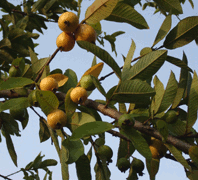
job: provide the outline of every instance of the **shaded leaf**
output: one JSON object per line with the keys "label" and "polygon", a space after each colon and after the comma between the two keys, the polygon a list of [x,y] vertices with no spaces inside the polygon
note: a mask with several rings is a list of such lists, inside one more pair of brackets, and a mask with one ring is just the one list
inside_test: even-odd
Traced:
{"label": "shaded leaf", "polygon": [[85,180],[89,180],[93,179],[91,177],[91,173],[90,162],[88,158],[84,153],[83,155],[79,157],[79,158],[76,162],[76,168],[78,179],[78,180],[82,180],[87,179]]}
{"label": "shaded leaf", "polygon": [[156,125],[157,125],[157,129],[162,136],[163,137],[163,141],[166,141],[169,134],[168,129],[167,123],[165,121],[161,120],[157,120]]}
{"label": "shaded leaf", "polygon": [[171,70],[171,72],[166,88],[164,92],[163,97],[161,101],[161,103],[159,107],[159,109],[155,109],[155,112],[158,113],[162,112],[168,109],[168,108],[172,103],[176,95],[177,91],[177,89],[178,85],[174,74]]}
{"label": "shaded leaf", "polygon": [[112,68],[116,75],[120,78],[121,72],[121,71],[117,63],[116,62],[111,56],[108,52],[93,44],[85,41],[77,41],[78,45],[82,48],[87,50],[91,52],[103,61]]}
{"label": "shaded leaf", "polygon": [[184,46],[192,41],[196,38],[197,38],[198,26],[198,16],[191,16],[193,17],[188,17],[182,20],[170,31],[165,40],[163,46],[169,49],[173,49]]}
{"label": "shaded leaf", "polygon": [[153,158],[150,160],[146,160],[146,163],[147,169],[149,173],[150,179],[153,180],[154,180],[157,173],[159,169],[160,161],[159,159],[153,159]]}
{"label": "shaded leaf", "polygon": [[84,147],[81,141],[82,140],[71,141],[70,138],[65,139],[62,143],[62,146],[67,149],[69,156],[67,161],[65,162],[68,164],[70,164],[77,161],[79,157],[83,155],[84,153]]}
{"label": "shaded leaf", "polygon": [[165,144],[165,145],[173,155],[177,161],[183,165],[183,166],[189,170],[191,170],[191,168],[188,163],[182,155],[182,153],[176,148],[172,145],[168,144]]}
{"label": "shaded leaf", "polygon": [[113,128],[115,127],[111,124],[106,122],[96,121],[97,122],[92,122],[86,123],[79,127],[72,133],[71,140],[74,140],[89,136],[93,135],[100,134],[107,131],[112,129]]}
{"label": "shaded leaf", "polygon": [[85,19],[87,23],[91,24],[95,24],[103,19],[104,19],[110,15],[116,5],[118,1],[119,0],[95,0],[92,5],[88,7],[86,12],[85,15]]}
{"label": "shaded leaf", "polygon": [[33,4],[33,6],[31,12],[37,12],[35,11],[39,10],[45,6],[45,4],[49,1],[47,0],[39,0],[37,1]]}
{"label": "shaded leaf", "polygon": [[37,74],[37,72],[38,74],[40,70],[44,67],[46,63],[49,59],[50,58],[43,58],[39,60],[34,62],[35,63],[31,62],[34,63],[32,65],[32,69],[33,73]]}
{"label": "shaded leaf", "polygon": [[120,133],[129,138],[131,141],[136,150],[143,156],[147,159],[150,159],[151,161],[152,155],[147,142],[142,136],[139,132],[132,128],[131,129],[127,131],[128,130],[121,130]]}
{"label": "shaded leaf", "polygon": [[[187,84],[188,74],[188,70],[185,68],[181,68],[180,74],[180,78],[179,80],[177,92],[174,100],[172,105],[172,109],[174,109],[178,106],[180,102],[183,97]],[[187,65],[187,58],[185,54],[186,53],[183,53],[183,57],[182,61]]]}
{"label": "shaded leaf", "polygon": [[187,130],[187,133],[190,132],[192,127],[195,123],[197,119],[198,102],[198,78],[196,72],[194,72],[194,74],[190,90],[189,98],[188,103],[188,109],[187,122],[186,126]]}
{"label": "shaded leaf", "polygon": [[18,109],[19,106],[20,108],[20,109],[29,107],[30,105],[28,99],[29,98],[23,97],[19,98],[14,98],[6,101],[2,104],[0,106],[0,112],[8,109]]}
{"label": "shaded leaf", "polygon": [[168,61],[168,62],[181,68],[187,69],[188,71],[193,72],[193,70],[189,67],[187,65],[184,61],[182,61],[179,59],[171,56],[167,56],[166,61]]}
{"label": "shaded leaf", "polygon": [[160,8],[161,9],[162,9],[167,12],[178,15],[179,14],[183,14],[183,11],[180,3],[179,0],[154,0]]}
{"label": "shaded leaf", "polygon": [[166,16],[166,17],[161,26],[156,37],[152,46],[154,46],[165,37],[171,28],[172,21],[171,20],[171,15],[170,15]]}
{"label": "shaded leaf", "polygon": [[29,48],[30,56],[32,64],[36,63],[38,60],[36,53],[29,47],[27,48]]}
{"label": "shaded leaf", "polygon": [[122,2],[119,2],[114,9],[109,17],[108,17],[104,20],[119,22],[124,22],[129,24],[139,29],[149,29],[148,25],[143,16],[137,12],[134,8],[129,5]]}
{"label": "shaded leaf", "polygon": [[46,124],[41,120],[40,121],[40,127],[39,134],[40,142],[43,142],[49,139],[50,137],[50,133],[48,128]]}
{"label": "shaded leaf", "polygon": [[12,48],[11,47],[11,43],[9,39],[8,38],[4,38],[4,39],[0,41],[0,49],[6,47]]}
{"label": "shaded leaf", "polygon": [[16,154],[14,146],[11,138],[7,131],[5,131],[5,135],[7,148],[9,153],[12,160],[15,165],[16,167],[17,165],[17,154]]}
{"label": "shaded leaf", "polygon": [[44,168],[48,166],[56,166],[57,165],[57,161],[53,159],[49,159],[42,161],[39,166],[39,168]]}
{"label": "shaded leaf", "polygon": [[92,76],[91,77],[93,82],[95,86],[99,91],[100,93],[106,97],[106,93],[104,89],[100,83],[100,82],[96,77]]}
{"label": "shaded leaf", "polygon": [[98,180],[110,180],[110,177],[111,173],[106,163],[105,161],[104,163],[104,159],[102,162],[98,161],[95,166],[94,168],[95,174],[95,179]]}
{"label": "shaded leaf", "polygon": [[143,80],[145,80],[152,76],[160,69],[163,64],[165,60],[167,55],[167,51],[165,50],[157,50],[159,51],[154,51],[147,54],[141,58],[140,57],[139,61],[134,64],[131,68],[129,72],[129,76],[128,79],[133,79],[137,78]]}

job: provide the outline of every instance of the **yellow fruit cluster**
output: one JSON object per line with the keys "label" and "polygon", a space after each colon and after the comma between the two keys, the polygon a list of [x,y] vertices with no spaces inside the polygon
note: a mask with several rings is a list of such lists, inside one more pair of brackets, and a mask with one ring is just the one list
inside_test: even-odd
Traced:
{"label": "yellow fruit cluster", "polygon": [[93,27],[92,27],[87,24],[79,24],[79,20],[77,16],[77,15],[72,12],[65,12],[59,17],[58,22],[58,24],[59,28],[63,31],[57,38],[56,43],[57,47],[61,48],[62,51],[69,51],[73,48],[75,44],[75,40],[87,41],[93,43],[95,43],[97,36],[95,31]]}

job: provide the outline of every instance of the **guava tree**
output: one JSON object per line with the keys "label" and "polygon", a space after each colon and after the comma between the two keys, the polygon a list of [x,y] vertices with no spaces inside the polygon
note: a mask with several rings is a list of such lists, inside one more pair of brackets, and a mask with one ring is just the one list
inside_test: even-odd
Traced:
{"label": "guava tree", "polygon": [[[44,179],[52,179],[52,172],[49,167],[61,163],[62,180],[69,179],[68,165],[75,163],[78,179],[88,180],[94,177],[98,180],[107,180],[112,176],[108,166],[112,161],[111,157],[114,152],[105,142],[105,133],[112,134],[112,139],[117,137],[121,140],[117,150],[117,162],[113,163],[118,167],[118,171],[128,173],[128,180],[141,179],[145,165],[151,180],[154,179],[158,171],[161,158],[178,162],[183,166],[187,177],[192,180],[196,179],[198,174],[198,135],[194,126],[197,120],[198,100],[198,79],[197,74],[193,67],[189,67],[187,56],[184,51],[182,59],[169,55],[169,50],[173,51],[194,41],[198,44],[198,16],[192,16],[181,19],[179,15],[183,14],[182,6],[187,0],[155,0],[151,1],[131,0],[96,0],[87,9],[84,20],[79,23],[75,20],[64,20],[63,25],[69,26],[74,21],[77,27],[73,29],[68,38],[74,38],[74,43],[65,44],[65,38],[61,39],[61,43],[57,43],[57,50],[49,57],[39,59],[35,49],[38,45],[34,41],[39,38],[39,33],[43,33],[47,29],[46,22],[58,24],[59,16],[65,12],[73,12],[79,17],[81,13],[81,6],[82,0],[40,0],[36,1],[26,0],[16,6],[6,0],[1,0],[0,5],[1,10],[4,14],[0,20],[2,36],[0,43],[0,73],[1,77],[0,84],[0,142],[5,143],[13,163],[17,166],[17,153],[14,147],[15,143],[11,136],[21,136],[20,132],[28,126],[28,122],[31,118],[28,113],[27,108],[31,109],[38,117],[40,124],[39,136],[41,142],[49,141],[56,149],[59,159],[46,159],[40,154],[25,167],[20,167],[19,172],[24,172],[24,179],[39,179],[39,169],[46,171]],[[116,37],[122,35],[125,31],[117,31],[109,36],[102,29],[100,20],[111,21],[117,23],[126,23],[140,30],[150,28],[142,14],[135,10],[137,5],[142,6],[142,10],[151,7],[154,13],[159,13],[165,17],[151,47],[142,47],[139,57],[134,57],[136,45],[133,39],[130,47],[126,47],[129,52],[123,58],[124,62],[121,68],[104,46],[104,42],[109,42],[113,51],[117,56],[116,47]],[[93,61],[79,81],[74,70],[66,69],[64,73],[59,69],[50,70],[50,63],[56,60],[57,53],[67,53],[75,43],[86,51],[93,54]],[[176,80],[174,72],[169,75],[165,89],[163,84],[156,75],[166,61],[180,68],[180,79]],[[106,91],[102,84],[113,74],[117,76],[118,83]],[[87,35],[90,31],[78,31],[80,26],[89,26],[97,35],[97,40]],[[86,97],[96,90],[105,98],[99,100],[90,99]],[[133,155],[134,151],[138,151],[145,159],[145,164]],[[99,74],[104,66],[108,66],[113,70],[107,74]],[[175,15],[178,19],[178,23],[171,27],[172,19]],[[92,144],[90,150],[86,154],[83,147],[88,144]],[[101,114],[111,117],[112,122],[106,122]],[[96,163],[93,168],[90,164],[91,158],[96,158]],[[3,179],[11,179],[10,175],[0,174]],[[39,107],[46,116],[41,116],[37,110]],[[193,0],[188,0],[189,4],[194,8]],[[84,90],[73,91],[78,87]],[[103,62],[97,63],[96,59],[100,59]],[[95,174],[91,174],[91,169],[95,170]],[[187,106],[187,110],[183,109],[183,105]],[[18,128],[20,123],[23,129]],[[39,83],[46,79],[45,83]],[[78,39],[77,34],[82,36]],[[159,42],[163,44],[158,46]],[[69,46],[68,50],[65,46]]]}

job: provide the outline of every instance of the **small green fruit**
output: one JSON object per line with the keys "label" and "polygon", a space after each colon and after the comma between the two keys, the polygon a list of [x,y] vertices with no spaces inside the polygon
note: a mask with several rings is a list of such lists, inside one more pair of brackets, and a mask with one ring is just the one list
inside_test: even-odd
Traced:
{"label": "small green fruit", "polygon": [[166,122],[171,124],[176,122],[178,118],[178,113],[177,112],[173,110],[168,110],[170,111],[166,112],[164,116],[163,117],[163,118]]}
{"label": "small green fruit", "polygon": [[91,75],[86,75],[82,77],[80,81],[80,86],[84,88],[88,91],[91,91],[95,89],[95,86],[92,79]]}
{"label": "small green fruit", "polygon": [[14,66],[11,66],[9,70],[9,77],[17,77],[21,75],[21,72],[19,68]]}
{"label": "small green fruit", "polygon": [[118,169],[122,172],[124,172],[128,169],[130,168],[130,162],[127,158],[123,157],[123,158],[118,159],[117,165]]}
{"label": "small green fruit", "polygon": [[38,90],[35,90],[31,91],[31,92],[28,96],[28,100],[31,106],[37,106],[35,107],[39,106],[39,104],[37,100],[36,93]]}
{"label": "small green fruit", "polygon": [[133,159],[132,163],[132,167],[141,177],[143,175],[142,171],[144,170],[144,164],[140,159],[134,158]]}
{"label": "small green fruit", "polygon": [[102,158],[106,158],[107,161],[110,162],[113,155],[113,151],[112,150],[109,146],[105,145],[101,145],[103,146],[100,146],[97,150],[98,155]]}
{"label": "small green fruit", "polygon": [[119,127],[123,128],[124,129],[128,129],[134,126],[135,122],[135,120],[132,114],[124,114],[120,116],[118,120],[118,123]]}

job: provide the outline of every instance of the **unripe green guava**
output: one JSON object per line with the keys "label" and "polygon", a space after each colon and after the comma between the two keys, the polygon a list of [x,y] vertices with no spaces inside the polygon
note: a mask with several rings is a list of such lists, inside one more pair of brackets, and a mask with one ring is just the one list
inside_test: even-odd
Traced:
{"label": "unripe green guava", "polygon": [[92,79],[91,75],[86,75],[82,77],[80,81],[80,86],[84,88],[88,91],[91,91],[95,89],[95,86]]}
{"label": "unripe green guava", "polygon": [[135,120],[132,114],[124,114],[120,116],[118,120],[118,123],[119,127],[123,128],[124,129],[128,129],[134,126],[135,122]]}
{"label": "unripe green guava", "polygon": [[132,167],[140,176],[144,174],[142,172],[144,169],[144,164],[140,159],[134,158],[133,157],[132,166]]}
{"label": "unripe green guava", "polygon": [[118,169],[122,172],[124,172],[130,168],[130,162],[127,158],[123,157],[123,158],[118,159],[117,165]]}

